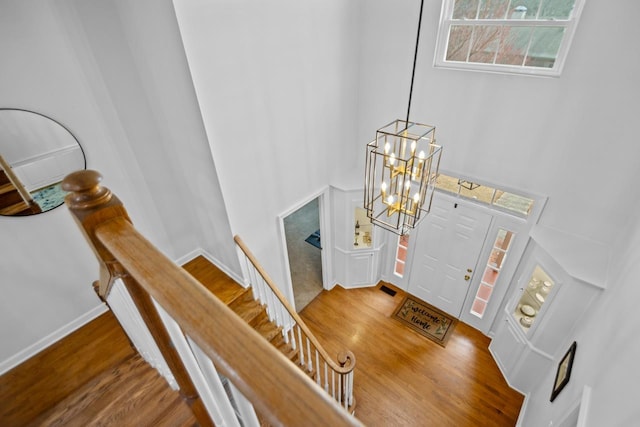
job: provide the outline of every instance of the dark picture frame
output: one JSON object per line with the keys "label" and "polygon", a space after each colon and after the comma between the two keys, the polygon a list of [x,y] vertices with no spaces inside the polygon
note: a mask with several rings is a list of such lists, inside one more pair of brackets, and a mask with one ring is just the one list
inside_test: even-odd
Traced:
{"label": "dark picture frame", "polygon": [[577,343],[574,341],[562,359],[560,360],[553,385],[553,389],[551,395],[550,400],[552,403],[557,396],[567,384],[569,382],[576,351]]}

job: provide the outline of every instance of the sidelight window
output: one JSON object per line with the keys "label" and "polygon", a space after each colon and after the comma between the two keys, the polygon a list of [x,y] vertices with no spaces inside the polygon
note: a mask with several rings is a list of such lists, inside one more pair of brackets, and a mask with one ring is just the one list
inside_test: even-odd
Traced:
{"label": "sidelight window", "polygon": [[400,277],[403,277],[405,268],[406,261],[409,242],[409,236],[410,235],[407,234],[399,236],[397,248],[395,263],[394,274]]}
{"label": "sidelight window", "polygon": [[473,302],[470,313],[480,318],[482,318],[490,301],[494,289],[512,243],[514,235],[513,231],[499,229],[490,254],[478,289]]}

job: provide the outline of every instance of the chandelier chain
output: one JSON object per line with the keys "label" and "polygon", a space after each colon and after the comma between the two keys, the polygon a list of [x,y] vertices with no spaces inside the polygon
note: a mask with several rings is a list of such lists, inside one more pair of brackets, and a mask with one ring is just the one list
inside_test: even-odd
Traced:
{"label": "chandelier chain", "polygon": [[424,0],[421,0],[419,16],[417,33],[415,47],[411,80],[409,95],[406,122],[407,127],[409,123],[412,98],[413,87],[414,83],[416,66],[418,53],[419,42],[421,30],[422,17],[423,13]]}

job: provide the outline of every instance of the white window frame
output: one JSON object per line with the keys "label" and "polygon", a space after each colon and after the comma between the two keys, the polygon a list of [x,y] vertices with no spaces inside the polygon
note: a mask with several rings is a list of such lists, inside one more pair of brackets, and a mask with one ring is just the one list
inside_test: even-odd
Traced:
{"label": "white window frame", "polygon": [[[560,76],[583,8],[585,0],[576,0],[570,17],[565,20],[543,19],[452,19],[455,0],[443,0],[435,52],[434,65],[436,67],[498,73],[519,74],[538,76],[549,76],[556,77]],[[484,25],[506,25],[514,27],[523,26],[536,26],[547,27],[551,26],[564,27],[565,31],[553,68],[512,65],[452,61],[446,60],[450,29],[452,25],[467,25],[471,26]]]}
{"label": "white window frame", "polygon": [[[402,245],[402,240],[403,236],[398,236],[395,254],[394,270],[394,274],[398,277],[403,278],[406,273],[405,269],[406,267],[406,259],[409,253],[409,239],[410,235],[406,234],[405,233],[404,237],[407,241],[407,246]],[[398,256],[398,255],[402,247],[405,251],[405,257],[402,261]],[[398,272],[397,267],[399,263],[403,265],[403,270],[402,274]]]}

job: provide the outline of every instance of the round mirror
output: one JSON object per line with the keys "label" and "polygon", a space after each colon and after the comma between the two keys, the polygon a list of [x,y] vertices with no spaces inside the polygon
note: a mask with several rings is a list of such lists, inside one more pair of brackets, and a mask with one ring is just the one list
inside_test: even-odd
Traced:
{"label": "round mirror", "polygon": [[26,110],[16,109],[0,108],[0,216],[21,216],[32,215],[49,211],[63,204],[66,193],[61,188],[61,181],[69,173],[86,168],[86,162],[83,150],[77,140],[68,129],[52,119],[41,114]]}

